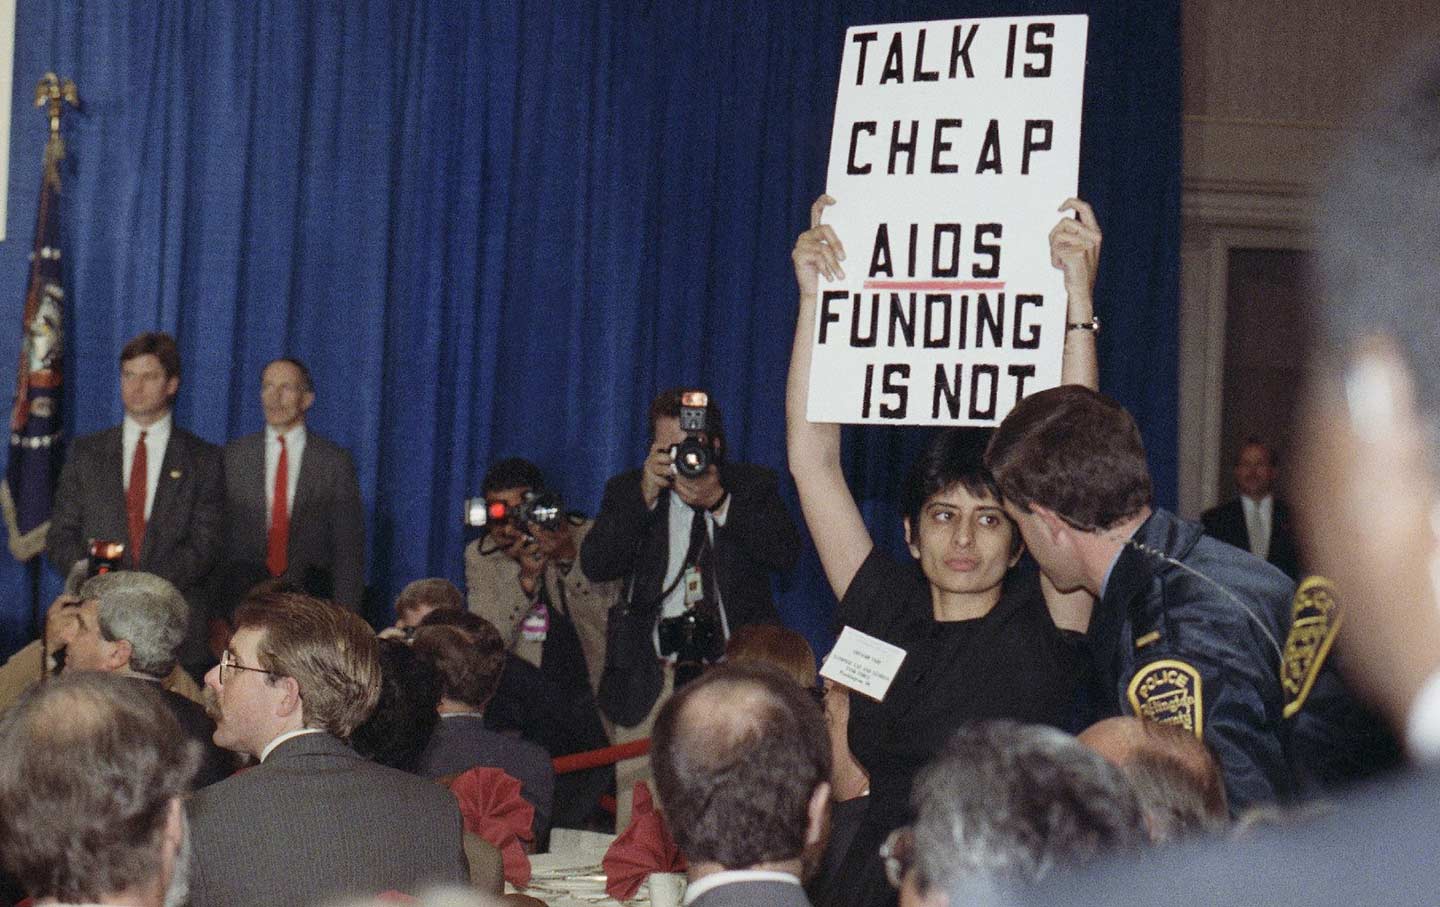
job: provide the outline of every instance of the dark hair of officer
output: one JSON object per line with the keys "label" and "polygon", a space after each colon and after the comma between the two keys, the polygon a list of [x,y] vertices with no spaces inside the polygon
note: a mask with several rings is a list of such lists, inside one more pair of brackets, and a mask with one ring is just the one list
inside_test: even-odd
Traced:
{"label": "dark hair of officer", "polygon": [[991,438],[985,459],[1006,499],[1028,513],[1037,504],[1053,511],[1073,526],[1086,531],[1109,528],[1151,505],[1152,486],[1139,429],[1130,414],[1112,399],[1078,385],[1064,385],[1025,397],[1007,416]]}

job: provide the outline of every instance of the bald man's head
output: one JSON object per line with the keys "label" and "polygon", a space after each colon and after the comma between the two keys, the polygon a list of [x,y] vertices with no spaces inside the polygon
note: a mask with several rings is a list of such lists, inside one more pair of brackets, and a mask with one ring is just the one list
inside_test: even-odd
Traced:
{"label": "bald man's head", "polygon": [[1228,821],[1228,804],[1218,761],[1205,743],[1193,733],[1180,727],[1127,716],[1107,718],[1084,730],[1077,739],[1123,771],[1139,799],[1152,839],[1157,842],[1217,830]]}
{"label": "bald man's head", "polygon": [[651,759],[661,804],[679,846],[692,863],[712,862],[733,869],[798,858],[813,835],[810,806],[818,788],[827,784],[832,756],[819,705],[781,671],[767,664],[743,663],[716,667],[682,689],[662,709],[655,724]]}

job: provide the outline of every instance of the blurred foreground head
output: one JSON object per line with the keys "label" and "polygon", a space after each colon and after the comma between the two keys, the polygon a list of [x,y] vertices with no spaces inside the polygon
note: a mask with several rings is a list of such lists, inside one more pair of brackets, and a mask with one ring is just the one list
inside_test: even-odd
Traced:
{"label": "blurred foreground head", "polygon": [[1069,735],[1053,728],[1002,721],[976,722],[956,732],[940,755],[917,776],[911,796],[917,819],[911,829],[901,829],[886,843],[895,866],[892,876],[901,882],[901,907],[947,907],[958,893],[985,893],[993,887],[1025,886],[1059,868],[1081,865],[1097,857],[1138,847],[1147,839],[1139,803],[1119,770]]}
{"label": "blurred foreground head", "polygon": [[1338,155],[1329,186],[1318,205],[1316,267],[1310,377],[1293,478],[1307,562],[1336,583],[1347,614],[1338,641],[1366,694],[1402,725],[1418,693],[1440,666],[1440,614],[1436,608],[1436,481],[1440,459],[1440,262],[1436,237],[1440,235],[1440,62],[1431,44],[1423,56],[1405,61]]}
{"label": "blurred foreground head", "polygon": [[157,691],[142,681],[103,673],[79,673],[32,687],[0,721],[0,851],[6,867],[35,899],[74,904],[118,903],[156,905],[163,903],[173,878],[185,874],[183,797],[199,763],[199,746],[185,735]]}

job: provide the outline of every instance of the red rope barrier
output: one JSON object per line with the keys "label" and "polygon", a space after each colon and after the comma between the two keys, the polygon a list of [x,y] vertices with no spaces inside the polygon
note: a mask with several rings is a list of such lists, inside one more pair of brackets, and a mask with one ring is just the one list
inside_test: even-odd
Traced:
{"label": "red rope barrier", "polygon": [[590,769],[645,755],[650,752],[650,738],[637,740],[594,750],[557,757],[552,760],[553,770],[558,775]]}

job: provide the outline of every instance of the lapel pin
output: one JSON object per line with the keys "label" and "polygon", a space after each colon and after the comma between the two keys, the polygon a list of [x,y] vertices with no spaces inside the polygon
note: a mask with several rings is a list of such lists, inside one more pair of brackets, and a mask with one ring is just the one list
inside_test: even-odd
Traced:
{"label": "lapel pin", "polygon": [[178,479],[181,477],[182,473],[180,469],[171,469],[168,476],[172,479]]}

